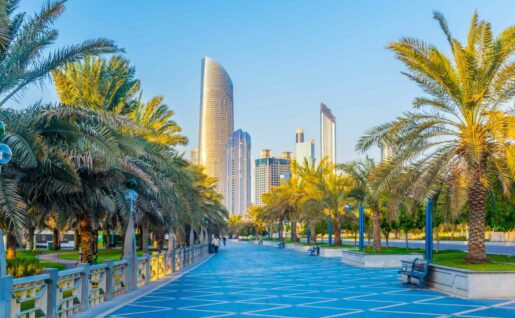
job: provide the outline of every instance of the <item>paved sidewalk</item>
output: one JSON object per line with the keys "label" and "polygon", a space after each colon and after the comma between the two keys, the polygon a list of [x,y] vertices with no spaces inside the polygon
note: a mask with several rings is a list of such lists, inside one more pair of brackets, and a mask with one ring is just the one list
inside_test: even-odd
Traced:
{"label": "paved sidewalk", "polygon": [[398,279],[398,275],[394,269],[367,269],[354,267],[340,263],[338,259],[311,257],[306,254],[293,251],[244,243],[229,243],[218,255],[175,281],[170,282],[144,296],[124,305],[113,312],[105,312],[110,317],[310,317],[420,317],[424,316],[449,317],[515,317],[515,300],[504,299],[484,300],[470,300],[452,297],[427,289],[420,289],[403,284]]}
{"label": "paved sidewalk", "polygon": [[72,266],[78,263],[78,261],[70,260],[63,259],[59,258],[58,253],[52,253],[48,254],[39,254],[35,257],[41,260],[51,261],[52,262],[65,264],[69,266]]}

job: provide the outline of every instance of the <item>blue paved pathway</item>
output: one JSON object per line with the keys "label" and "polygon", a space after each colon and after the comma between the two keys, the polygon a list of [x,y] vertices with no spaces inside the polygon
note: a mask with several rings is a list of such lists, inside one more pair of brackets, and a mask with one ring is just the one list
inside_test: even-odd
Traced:
{"label": "blue paved pathway", "polygon": [[306,317],[417,317],[426,316],[449,317],[515,317],[515,300],[468,300],[452,297],[426,289],[421,290],[402,284],[397,278],[396,269],[363,269],[342,264],[336,259],[313,257],[293,251],[241,243],[229,243],[229,245],[213,258],[179,279],[171,282],[147,295],[142,297],[112,313],[109,317]]}

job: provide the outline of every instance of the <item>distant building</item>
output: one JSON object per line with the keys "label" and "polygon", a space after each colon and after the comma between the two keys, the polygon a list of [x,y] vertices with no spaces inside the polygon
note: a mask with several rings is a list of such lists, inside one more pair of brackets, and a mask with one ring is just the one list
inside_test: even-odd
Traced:
{"label": "distant building", "polygon": [[262,195],[271,191],[273,186],[279,186],[281,180],[288,180],[291,176],[290,161],[292,157],[291,152],[283,152],[282,157],[278,158],[272,157],[272,152],[268,148],[260,151],[260,158],[255,160],[255,204],[263,206]]}
{"label": "distant building", "polygon": [[315,159],[315,143],[313,139],[310,140],[310,142],[304,142],[304,133],[302,129],[297,129],[296,134],[296,162],[301,166],[303,166],[306,159],[312,165],[314,165]]}
{"label": "distant building", "polygon": [[227,144],[227,168],[226,191],[224,204],[229,212],[235,215],[242,215],[246,214],[247,209],[251,201],[251,139],[248,133],[238,129],[232,133]]}
{"label": "distant building", "polygon": [[202,61],[201,82],[201,97],[199,138],[198,155],[198,163],[203,166],[207,175],[218,178],[217,190],[220,194],[225,195],[226,191],[225,183],[227,174],[226,148],[230,135],[234,131],[233,116],[233,84],[228,74],[218,62],[206,56]]}
{"label": "distant building", "polygon": [[321,133],[320,138],[321,156],[321,160],[327,157],[330,162],[336,163],[336,119],[329,108],[323,103],[321,103],[320,110],[320,123]]}
{"label": "distant building", "polygon": [[195,165],[199,164],[198,163],[198,149],[196,148],[192,148],[190,151],[190,162]]}

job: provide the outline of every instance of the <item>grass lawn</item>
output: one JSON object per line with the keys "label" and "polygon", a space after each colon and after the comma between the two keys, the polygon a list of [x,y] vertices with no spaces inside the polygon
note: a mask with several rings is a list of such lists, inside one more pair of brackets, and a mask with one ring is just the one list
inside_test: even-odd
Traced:
{"label": "grass lawn", "polygon": [[[43,253],[38,251],[39,252],[24,250],[17,250],[16,253],[16,258],[23,259],[21,258],[28,259],[36,259],[36,255]],[[59,270],[62,270],[66,268],[65,264],[58,263],[49,261],[39,260],[39,264],[43,267],[46,268],[55,268]]]}
{"label": "grass lawn", "polygon": [[[102,263],[103,261],[114,260],[120,260],[122,255],[122,249],[99,249],[98,254],[97,263]],[[59,258],[67,260],[79,261],[79,255],[78,251],[73,250],[69,251],[57,251],[59,254]],[[142,251],[138,251],[137,253],[138,257],[142,255]]]}
{"label": "grass lawn", "polygon": [[[435,251],[433,255],[433,259],[432,263],[434,264],[470,270],[481,271],[515,271],[515,256],[499,255],[487,255],[491,263],[485,264],[465,264],[465,258],[468,253],[458,250],[442,250],[437,252]],[[370,247],[366,247],[363,251],[364,253],[375,254],[400,254],[419,253],[423,254],[425,253],[424,249],[416,248],[387,247],[383,247],[380,252],[376,252]]]}
{"label": "grass lawn", "polygon": [[465,264],[465,258],[468,254],[465,252],[454,250],[444,250],[446,251],[435,252],[433,258],[433,264],[478,271],[515,271],[515,256],[499,255],[487,255],[491,263],[483,264]]}

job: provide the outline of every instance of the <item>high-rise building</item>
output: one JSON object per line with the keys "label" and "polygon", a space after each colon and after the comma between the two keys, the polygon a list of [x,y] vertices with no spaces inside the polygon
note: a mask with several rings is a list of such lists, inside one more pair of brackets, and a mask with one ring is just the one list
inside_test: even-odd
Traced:
{"label": "high-rise building", "polygon": [[196,148],[192,148],[190,151],[190,162],[195,165],[199,164],[198,163],[198,149]]}
{"label": "high-rise building", "polygon": [[251,139],[248,133],[238,129],[232,133],[227,144],[227,168],[226,191],[224,204],[229,212],[235,215],[242,215],[246,214],[247,209],[250,204],[251,200]]}
{"label": "high-rise building", "polygon": [[330,162],[336,163],[336,119],[329,108],[323,103],[321,103],[320,108],[320,123],[321,133],[320,138],[321,156],[321,160],[327,157]]}
{"label": "high-rise building", "polygon": [[302,129],[297,129],[296,134],[296,161],[299,165],[303,166],[306,159],[312,165],[314,165],[315,159],[315,143],[313,139],[308,142],[304,142],[304,133]]}
{"label": "high-rise building", "polygon": [[271,191],[273,186],[279,186],[281,181],[289,179],[291,175],[290,166],[291,152],[283,152],[281,158],[272,157],[272,152],[268,149],[263,149],[260,154],[260,158],[255,160],[255,204],[263,206],[262,195]]}
{"label": "high-rise building", "polygon": [[209,57],[205,57],[202,61],[201,80],[201,96],[198,159],[199,164],[203,166],[207,175],[218,178],[218,183],[217,190],[224,196],[226,192],[226,175],[227,163],[226,148],[230,135],[234,131],[233,114],[233,84],[226,70],[217,62]]}

